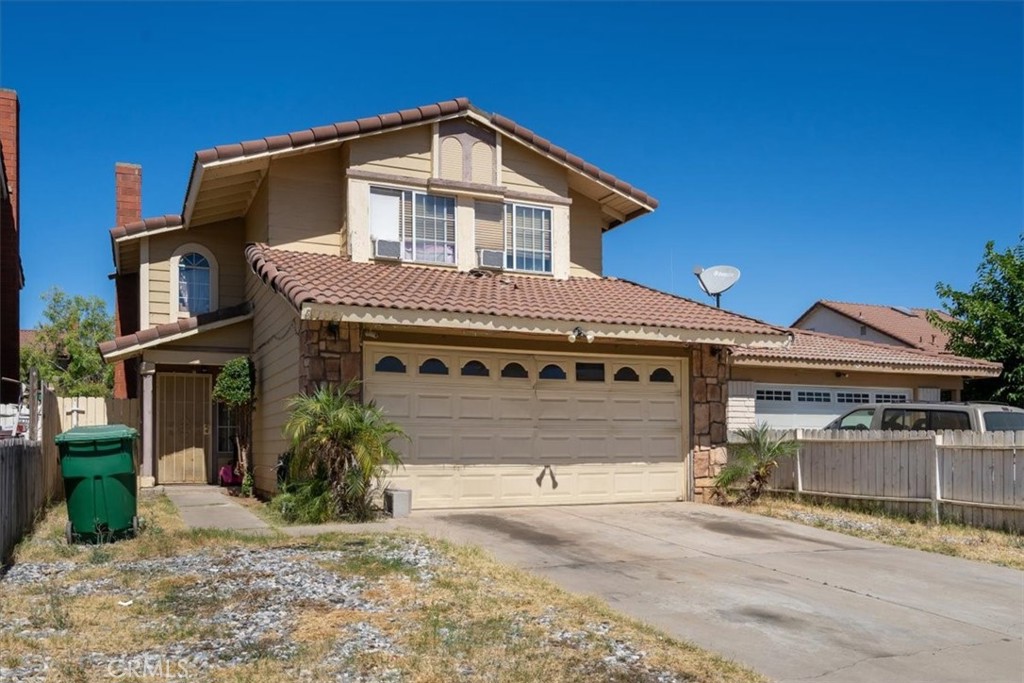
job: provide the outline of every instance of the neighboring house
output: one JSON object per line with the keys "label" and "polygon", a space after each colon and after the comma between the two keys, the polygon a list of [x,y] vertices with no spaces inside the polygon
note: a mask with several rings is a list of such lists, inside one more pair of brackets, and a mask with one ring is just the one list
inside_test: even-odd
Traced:
{"label": "neighboring house", "polygon": [[731,379],[728,389],[728,427],[733,430],[762,422],[778,427],[819,428],[861,403],[957,400],[965,378],[996,377],[1001,371],[1001,364],[923,350],[855,339],[793,328],[793,343],[785,348],[737,348],[732,350]]}
{"label": "neighboring house", "polygon": [[656,209],[655,199],[500,115],[487,114],[461,99],[200,151],[195,158],[181,214],[121,224],[111,230],[121,316],[137,310],[137,327],[100,346],[108,362],[136,359],[141,377],[143,476],[147,482],[210,482],[219,464],[231,458],[232,423],[210,400],[217,369],[231,358],[247,354],[255,361],[258,387],[253,448],[256,488],[267,494],[276,488],[275,465],[288,446],[282,434],[287,398],[323,383],[361,379],[362,399],[377,401],[412,437],[398,443],[407,464],[392,477],[396,485],[411,488],[418,508],[664,500],[693,497],[691,462],[721,461],[725,430],[728,347],[784,345],[791,334],[767,324],[602,274],[602,235]]}
{"label": "neighboring house", "polygon": [[0,404],[18,403],[21,394],[19,325],[20,317],[20,293],[25,283],[20,253],[20,228],[19,197],[20,163],[19,156],[20,106],[17,94],[14,90],[0,88],[0,379]]}
{"label": "neighboring house", "polygon": [[[930,323],[927,316],[929,309],[850,303],[818,300],[791,325],[795,328],[885,344],[908,347],[938,353],[947,353],[948,335]],[[948,315],[939,311],[934,311],[943,318],[948,319]]]}

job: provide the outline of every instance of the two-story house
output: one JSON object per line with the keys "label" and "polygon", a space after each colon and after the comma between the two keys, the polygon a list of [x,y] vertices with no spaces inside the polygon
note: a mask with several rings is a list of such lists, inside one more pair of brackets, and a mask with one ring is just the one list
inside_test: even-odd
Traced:
{"label": "two-story house", "polygon": [[180,214],[119,225],[111,230],[119,293],[120,310],[135,312],[137,324],[122,320],[124,334],[100,347],[108,362],[136,358],[143,418],[143,477],[160,483],[212,481],[217,465],[230,457],[232,425],[210,400],[212,381],[225,361],[247,353],[256,364],[258,389],[253,454],[257,489],[267,494],[275,489],[275,464],[288,445],[282,434],[289,397],[323,383],[360,379],[363,399],[377,401],[412,437],[399,443],[406,465],[393,474],[394,485],[411,488],[417,508],[669,500],[693,496],[692,460],[720,458],[725,429],[727,346],[783,346],[790,334],[761,322],[602,274],[602,236],[656,209],[654,198],[515,123],[459,99],[197,152]]}

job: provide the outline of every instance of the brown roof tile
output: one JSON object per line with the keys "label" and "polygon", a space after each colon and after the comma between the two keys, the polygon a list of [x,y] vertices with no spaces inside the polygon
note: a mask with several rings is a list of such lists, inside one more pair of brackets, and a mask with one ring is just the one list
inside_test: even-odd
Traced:
{"label": "brown roof tile", "polygon": [[278,151],[347,137],[361,133],[374,132],[412,123],[424,122],[444,116],[472,110],[476,111],[502,132],[542,151],[580,172],[617,190],[652,209],[657,208],[659,202],[648,194],[587,162],[506,117],[475,110],[467,98],[457,98],[423,106],[289,133],[201,150],[196,153],[196,162],[203,163],[231,160],[268,151]]}
{"label": "brown roof tile", "polygon": [[793,342],[788,348],[738,348],[733,350],[733,358],[738,361],[748,360],[763,361],[767,364],[784,366],[788,362],[801,362],[831,366],[841,364],[871,367],[889,367],[953,371],[967,375],[984,376],[997,376],[1001,370],[1001,364],[916,349],[907,348],[792,328]]}
{"label": "brown roof tile", "polygon": [[[932,325],[927,318],[928,309],[918,308],[909,309],[911,316],[901,312],[892,306],[819,300],[793,324],[797,325],[817,306],[827,308],[900,341],[912,347],[928,351],[945,352],[949,341],[948,335]],[[944,318],[950,317],[940,311],[935,311]]]}
{"label": "brown roof tile", "polygon": [[100,343],[98,347],[102,356],[169,337],[214,323],[244,317],[252,310],[248,302],[234,306],[229,307],[149,328]]}
{"label": "brown roof tile", "polygon": [[32,329],[21,329],[19,332],[19,345],[21,349],[23,349],[33,344],[38,334],[38,330]]}
{"label": "brown roof tile", "polygon": [[248,244],[245,258],[258,275],[299,309],[303,303],[476,314],[584,323],[611,324],[765,335],[781,341],[787,333],[762,322],[616,278],[571,278],[567,280],[496,273],[467,273],[444,268],[354,262],[341,257],[272,249],[262,244]]}
{"label": "brown roof tile", "polygon": [[178,227],[182,225],[182,217],[179,215],[171,215],[167,215],[152,217],[118,226],[111,228],[109,232],[112,240],[116,240],[125,237],[142,234],[153,230],[171,227]]}

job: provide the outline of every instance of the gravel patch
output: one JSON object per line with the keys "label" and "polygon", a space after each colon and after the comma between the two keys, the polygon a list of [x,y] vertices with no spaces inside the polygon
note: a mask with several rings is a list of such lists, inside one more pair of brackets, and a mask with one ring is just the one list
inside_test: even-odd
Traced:
{"label": "gravel patch", "polygon": [[[136,602],[154,613],[152,629],[164,629],[186,623],[207,627],[217,636],[193,642],[169,643],[151,651],[116,655],[92,652],[79,659],[78,664],[91,672],[123,677],[146,670],[195,675],[216,668],[237,666],[262,657],[288,661],[299,649],[290,637],[298,607],[340,608],[376,614],[391,608],[368,599],[362,593],[372,582],[361,576],[346,577],[324,568],[323,564],[344,562],[356,555],[368,555],[410,568],[413,580],[421,584],[431,581],[437,568],[448,562],[425,544],[412,540],[393,540],[342,550],[322,550],[299,547],[255,549],[235,548],[174,557],[108,563],[114,571],[146,575],[148,581],[179,579],[183,585],[159,596],[151,596],[144,587],[130,594],[111,579],[74,581],[66,575],[84,566],[70,562],[28,563],[13,567],[2,582],[10,586],[43,585],[70,580],[60,591],[69,596],[112,594],[122,598],[126,609]],[[342,628],[337,648],[322,666],[336,668],[337,681],[396,680],[396,672],[375,672],[371,680],[349,670],[352,655],[362,652],[399,653],[397,645],[370,624],[360,623]],[[15,667],[0,659],[0,681],[42,681],[53,673],[54,659],[46,655],[22,657]],[[0,625],[0,633],[7,632],[20,637],[38,639],[58,634],[54,629],[33,629],[27,618]]]}
{"label": "gravel patch", "polygon": [[800,511],[787,511],[784,517],[809,525],[821,527],[828,527],[852,531],[857,531],[867,533],[887,533],[891,535],[894,530],[881,523],[856,520],[848,518],[840,514],[834,514]]}

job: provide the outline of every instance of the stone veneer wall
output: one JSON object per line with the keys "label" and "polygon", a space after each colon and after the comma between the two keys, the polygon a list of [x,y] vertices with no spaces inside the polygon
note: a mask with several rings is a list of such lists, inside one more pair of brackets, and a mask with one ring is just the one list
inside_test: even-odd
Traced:
{"label": "stone veneer wall", "polygon": [[710,498],[714,479],[727,462],[727,430],[726,423],[729,373],[728,352],[725,348],[707,345],[702,345],[692,350],[691,394],[693,409],[693,458],[694,500],[707,502]]}
{"label": "stone veneer wall", "polygon": [[[300,324],[300,370],[299,385],[301,390],[308,393],[325,383],[331,385],[342,385],[354,379],[362,380],[362,336],[361,327],[357,324],[338,322],[302,320]],[[361,398],[361,387],[356,394]]]}

